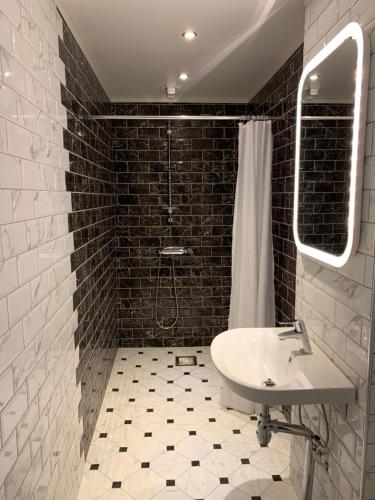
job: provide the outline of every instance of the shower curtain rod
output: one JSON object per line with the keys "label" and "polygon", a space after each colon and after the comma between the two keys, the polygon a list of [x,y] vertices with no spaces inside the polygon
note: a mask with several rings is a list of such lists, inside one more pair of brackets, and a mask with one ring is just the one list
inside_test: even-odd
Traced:
{"label": "shower curtain rod", "polygon": [[260,116],[242,115],[238,116],[210,115],[112,115],[92,115],[91,118],[97,120],[104,120],[108,119],[113,120],[218,120],[235,121],[260,120],[279,120],[286,118],[282,116]]}
{"label": "shower curtain rod", "polygon": [[[295,119],[294,115],[286,118],[286,115],[273,116],[261,115],[258,116],[254,115],[226,116],[220,115],[91,115],[90,118],[96,120],[209,120],[232,121],[268,120],[278,120]],[[302,116],[301,119],[310,121],[319,120],[352,120],[353,116]]]}

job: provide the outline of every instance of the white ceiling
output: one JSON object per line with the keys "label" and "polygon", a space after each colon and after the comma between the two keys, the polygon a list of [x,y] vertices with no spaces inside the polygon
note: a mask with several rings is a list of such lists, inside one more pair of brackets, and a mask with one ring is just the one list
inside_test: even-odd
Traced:
{"label": "white ceiling", "polygon": [[[178,85],[177,100],[188,102],[240,102],[249,100],[303,41],[304,21],[303,0],[57,0],[62,12],[78,40],[104,88],[113,101],[166,101],[163,88],[166,83]],[[192,42],[185,41],[180,33],[192,28],[199,36]],[[187,82],[179,82],[177,76],[183,70],[191,76]]]}

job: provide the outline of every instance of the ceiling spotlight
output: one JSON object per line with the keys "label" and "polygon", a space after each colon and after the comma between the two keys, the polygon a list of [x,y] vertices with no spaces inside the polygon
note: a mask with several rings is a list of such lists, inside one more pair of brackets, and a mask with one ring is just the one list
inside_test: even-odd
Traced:
{"label": "ceiling spotlight", "polygon": [[187,40],[192,40],[196,38],[197,37],[197,33],[191,30],[189,30],[184,32],[183,31],[182,36]]}
{"label": "ceiling spotlight", "polygon": [[189,76],[187,73],[183,72],[178,75],[178,76],[180,80],[184,81],[188,80]]}
{"label": "ceiling spotlight", "polygon": [[319,76],[317,74],[313,74],[309,77],[311,81],[314,81],[318,80]]}

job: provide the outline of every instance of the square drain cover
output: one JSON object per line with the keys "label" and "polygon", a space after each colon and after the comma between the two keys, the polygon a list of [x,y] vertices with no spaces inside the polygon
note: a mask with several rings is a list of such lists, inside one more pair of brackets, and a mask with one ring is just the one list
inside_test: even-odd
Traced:
{"label": "square drain cover", "polygon": [[197,365],[197,357],[195,356],[176,356],[176,361],[175,365],[178,366],[193,366]]}

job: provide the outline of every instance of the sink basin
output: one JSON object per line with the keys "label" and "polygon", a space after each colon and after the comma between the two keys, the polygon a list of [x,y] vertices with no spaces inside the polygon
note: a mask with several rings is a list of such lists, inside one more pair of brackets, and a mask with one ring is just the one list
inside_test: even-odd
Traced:
{"label": "sink basin", "polygon": [[[355,387],[347,378],[315,344],[311,341],[313,353],[309,355],[293,355],[301,348],[301,342],[297,339],[279,340],[278,333],[290,330],[290,328],[242,328],[225,331],[217,336],[213,341],[211,347],[211,356],[216,367],[233,391],[243,397],[258,403],[270,405],[299,405],[325,403],[338,404],[349,403],[355,401]],[[275,386],[265,386],[264,382],[270,378]]]}

